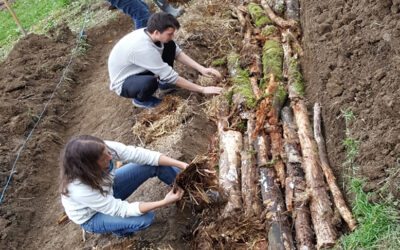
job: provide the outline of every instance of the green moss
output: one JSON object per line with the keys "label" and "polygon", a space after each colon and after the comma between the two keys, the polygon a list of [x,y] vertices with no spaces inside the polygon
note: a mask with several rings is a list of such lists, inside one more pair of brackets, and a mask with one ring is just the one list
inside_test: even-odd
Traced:
{"label": "green moss", "polygon": [[241,121],[243,122],[240,122],[237,126],[238,129],[243,133],[246,131],[247,127],[247,122],[245,121]]}
{"label": "green moss", "polygon": [[304,92],[304,87],[302,75],[300,71],[300,65],[297,59],[292,59],[289,64],[289,77],[293,79],[296,82],[292,83],[294,89],[297,93],[299,95],[302,97],[304,97],[305,91]]}
{"label": "green moss", "polygon": [[240,93],[246,100],[246,106],[249,108],[255,108],[257,104],[257,100],[256,97],[253,92],[250,81],[248,69],[242,69],[238,67],[237,68],[237,76],[233,78],[233,82],[235,83],[234,89],[235,93]]}
{"label": "green moss", "polygon": [[231,90],[227,92],[226,95],[226,99],[227,99],[230,106],[232,105],[233,101],[233,90]]}
{"label": "green moss", "polygon": [[257,154],[257,151],[255,150],[248,150],[246,151],[250,154],[254,154],[253,155]]}
{"label": "green moss", "polygon": [[268,40],[265,44],[264,43],[262,60],[263,64],[263,72],[267,81],[269,81],[270,74],[274,74],[276,82],[277,81],[281,81],[282,79],[282,70],[283,54],[283,50],[280,43],[277,41],[273,40]]}
{"label": "green moss", "polygon": [[256,27],[261,28],[265,25],[267,24],[271,24],[273,23],[270,18],[266,15],[265,14],[264,10],[258,5],[254,3],[250,3],[248,6],[248,9],[250,13],[252,19]]}
{"label": "green moss", "polygon": [[216,60],[212,63],[214,65],[212,66],[216,66],[215,67],[224,65],[226,62],[225,63],[225,58],[221,58]]}
{"label": "green moss", "polygon": [[285,6],[286,5],[282,4],[277,8],[277,13],[280,14],[282,14],[284,11]]}
{"label": "green moss", "polygon": [[269,25],[265,26],[262,30],[262,35],[267,36],[268,36],[276,32],[277,30],[277,28],[273,25]]}
{"label": "green moss", "polygon": [[279,85],[277,89],[277,92],[275,93],[275,97],[277,97],[282,104],[286,99],[287,97],[287,93],[286,90],[282,87],[284,86]]}

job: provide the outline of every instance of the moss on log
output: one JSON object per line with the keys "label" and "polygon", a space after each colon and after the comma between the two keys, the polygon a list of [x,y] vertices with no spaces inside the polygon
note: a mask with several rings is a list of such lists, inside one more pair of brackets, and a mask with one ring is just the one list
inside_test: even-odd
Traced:
{"label": "moss on log", "polygon": [[257,28],[262,28],[264,25],[273,23],[271,19],[267,16],[261,6],[258,5],[254,3],[250,3],[248,6],[248,8],[251,18],[253,22]]}
{"label": "moss on log", "polygon": [[281,81],[282,79],[282,70],[283,54],[283,50],[281,45],[278,41],[274,40],[269,40],[267,41],[266,41],[263,47],[263,55],[262,59],[263,67],[263,72],[267,79],[267,81],[272,73],[275,77],[276,82],[277,81]]}

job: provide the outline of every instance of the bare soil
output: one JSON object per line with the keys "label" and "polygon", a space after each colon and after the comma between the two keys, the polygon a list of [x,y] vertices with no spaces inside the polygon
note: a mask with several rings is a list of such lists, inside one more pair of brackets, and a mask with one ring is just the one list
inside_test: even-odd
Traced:
{"label": "bare soil", "polygon": [[[151,227],[134,235],[128,242],[111,235],[87,235],[87,241],[83,243],[80,228],[71,222],[60,226],[55,223],[63,212],[58,191],[58,158],[60,150],[70,137],[79,134],[90,134],[105,139],[110,139],[154,149],[176,158],[189,162],[197,155],[207,153],[210,139],[215,131],[215,127],[205,113],[204,104],[210,97],[179,90],[171,95],[187,105],[190,112],[182,112],[184,118],[160,135],[143,139],[137,134],[132,134],[132,127],[144,124],[144,119],[159,119],[145,114],[143,110],[133,107],[130,100],[118,96],[108,89],[107,57],[114,44],[124,35],[133,29],[132,20],[121,12],[117,18],[102,26],[97,26],[86,31],[88,48],[84,54],[75,58],[67,75],[67,80],[61,85],[38,126],[22,152],[14,174],[0,208],[0,249],[90,249],[94,248],[115,249],[170,248],[183,249],[188,247],[191,239],[190,230],[194,223],[189,206],[182,213],[174,205],[156,210],[156,221]],[[400,23],[399,2],[395,0],[367,1],[322,0],[318,1],[300,0],[304,55],[302,62],[309,108],[317,101],[322,104],[325,132],[330,162],[339,180],[350,171],[342,168],[346,153],[342,142],[345,137],[345,126],[342,110],[351,109],[356,117],[350,124],[350,131],[353,138],[361,142],[356,164],[360,166],[359,174],[368,180],[366,190],[377,190],[386,182],[390,170],[398,170],[400,153],[399,92],[400,66]],[[4,187],[19,148],[34,125],[43,107],[59,80],[75,45],[76,35],[64,26],[51,33],[49,37],[31,34],[21,40],[0,67],[0,186]],[[204,65],[210,65],[214,60],[222,57],[221,51],[229,51],[235,43],[236,35],[226,36],[232,27],[238,32],[238,23],[230,14],[227,0],[190,2],[186,7],[186,12],[180,19],[182,27],[177,39],[184,41],[183,50]],[[141,186],[130,199],[147,201],[161,199],[170,188],[155,179]],[[191,80],[197,81],[197,73],[177,65],[178,71]],[[398,178],[390,179],[393,194],[399,197]]]}

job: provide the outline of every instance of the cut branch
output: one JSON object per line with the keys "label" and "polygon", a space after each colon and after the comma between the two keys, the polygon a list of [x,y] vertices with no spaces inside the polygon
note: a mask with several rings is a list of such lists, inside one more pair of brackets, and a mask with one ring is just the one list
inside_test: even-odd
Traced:
{"label": "cut branch", "polygon": [[264,9],[272,21],[276,23],[279,26],[283,28],[288,28],[295,27],[298,25],[297,21],[291,20],[285,20],[282,18],[276,15],[269,5],[268,4],[266,0],[261,0],[261,4]]}
{"label": "cut branch", "polygon": [[300,11],[299,5],[299,1],[297,0],[286,0],[286,8],[285,15],[286,19],[290,19],[292,20],[299,21],[300,17],[299,9]]}
{"label": "cut branch", "polygon": [[287,216],[284,212],[285,208],[282,194],[280,190],[279,185],[276,181],[276,176],[274,168],[268,166],[263,164],[268,162],[268,154],[263,150],[267,150],[266,145],[266,140],[265,136],[261,135],[257,137],[255,145],[257,152],[257,164],[259,168],[260,176],[261,192],[263,200],[263,203],[266,209],[267,228],[268,234],[269,249],[294,249],[294,246]]}
{"label": "cut branch", "polygon": [[242,134],[239,132],[231,130],[226,130],[227,126],[227,120],[219,118],[218,125],[220,148],[219,171],[219,179],[220,187],[226,196],[228,201],[222,213],[222,217],[229,217],[233,212],[242,208],[241,192],[240,191],[238,169],[240,169],[240,153],[242,150]]}
{"label": "cut branch", "polygon": [[250,114],[248,118],[247,123],[247,129],[246,136],[243,137],[243,150],[241,153],[241,166],[242,194],[244,211],[246,216],[255,216],[261,214],[262,209],[260,201],[258,197],[259,193],[258,178],[258,172],[257,172],[255,156],[253,152],[254,148],[250,141],[254,128],[254,114]]}
{"label": "cut branch", "polygon": [[304,170],[308,189],[310,190],[311,197],[310,206],[311,215],[317,240],[317,248],[323,248],[330,247],[334,245],[337,239],[337,235],[332,221],[333,215],[328,194],[326,190],[322,172],[318,155],[317,143],[313,140],[310,122],[307,113],[307,109],[303,100],[300,100],[293,105],[294,112],[296,123],[298,127],[298,132],[304,160],[302,165]]}
{"label": "cut branch", "polygon": [[336,183],[336,179],[329,165],[325,143],[321,130],[321,108],[319,104],[315,102],[314,109],[314,133],[316,141],[318,146],[320,159],[321,161],[321,166],[325,176],[327,182],[332,194],[335,205],[339,211],[339,212],[348,225],[351,231],[354,231],[356,227],[356,222],[347,206],[345,202],[342,194],[339,188]]}
{"label": "cut branch", "polygon": [[306,189],[306,183],[304,177],[304,173],[301,167],[302,162],[302,158],[299,151],[300,148],[299,143],[299,139],[297,135],[295,125],[293,121],[293,113],[290,107],[284,107],[282,110],[282,116],[285,144],[287,173],[285,194],[287,210],[289,211],[293,211],[293,217],[296,235],[297,249],[314,249],[313,238],[313,232],[311,226],[310,210],[308,204],[309,198]]}

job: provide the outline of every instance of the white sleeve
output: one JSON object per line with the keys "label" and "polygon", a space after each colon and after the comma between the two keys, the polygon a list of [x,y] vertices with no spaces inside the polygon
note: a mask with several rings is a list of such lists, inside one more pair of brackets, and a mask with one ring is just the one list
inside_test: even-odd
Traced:
{"label": "white sleeve", "polygon": [[126,146],[125,144],[113,141],[105,141],[106,145],[117,153],[117,156],[118,160],[125,162],[131,162],[144,165],[158,166],[159,159],[161,155],[161,153],[139,147],[131,146]]}
{"label": "white sleeve", "polygon": [[121,199],[116,199],[112,194],[102,195],[98,190],[94,190],[90,187],[81,183],[76,185],[69,185],[70,192],[69,196],[74,200],[79,202],[82,205],[96,211],[107,215],[125,217],[138,216],[142,215],[139,208],[139,202],[130,203],[126,201],[122,201]]}

